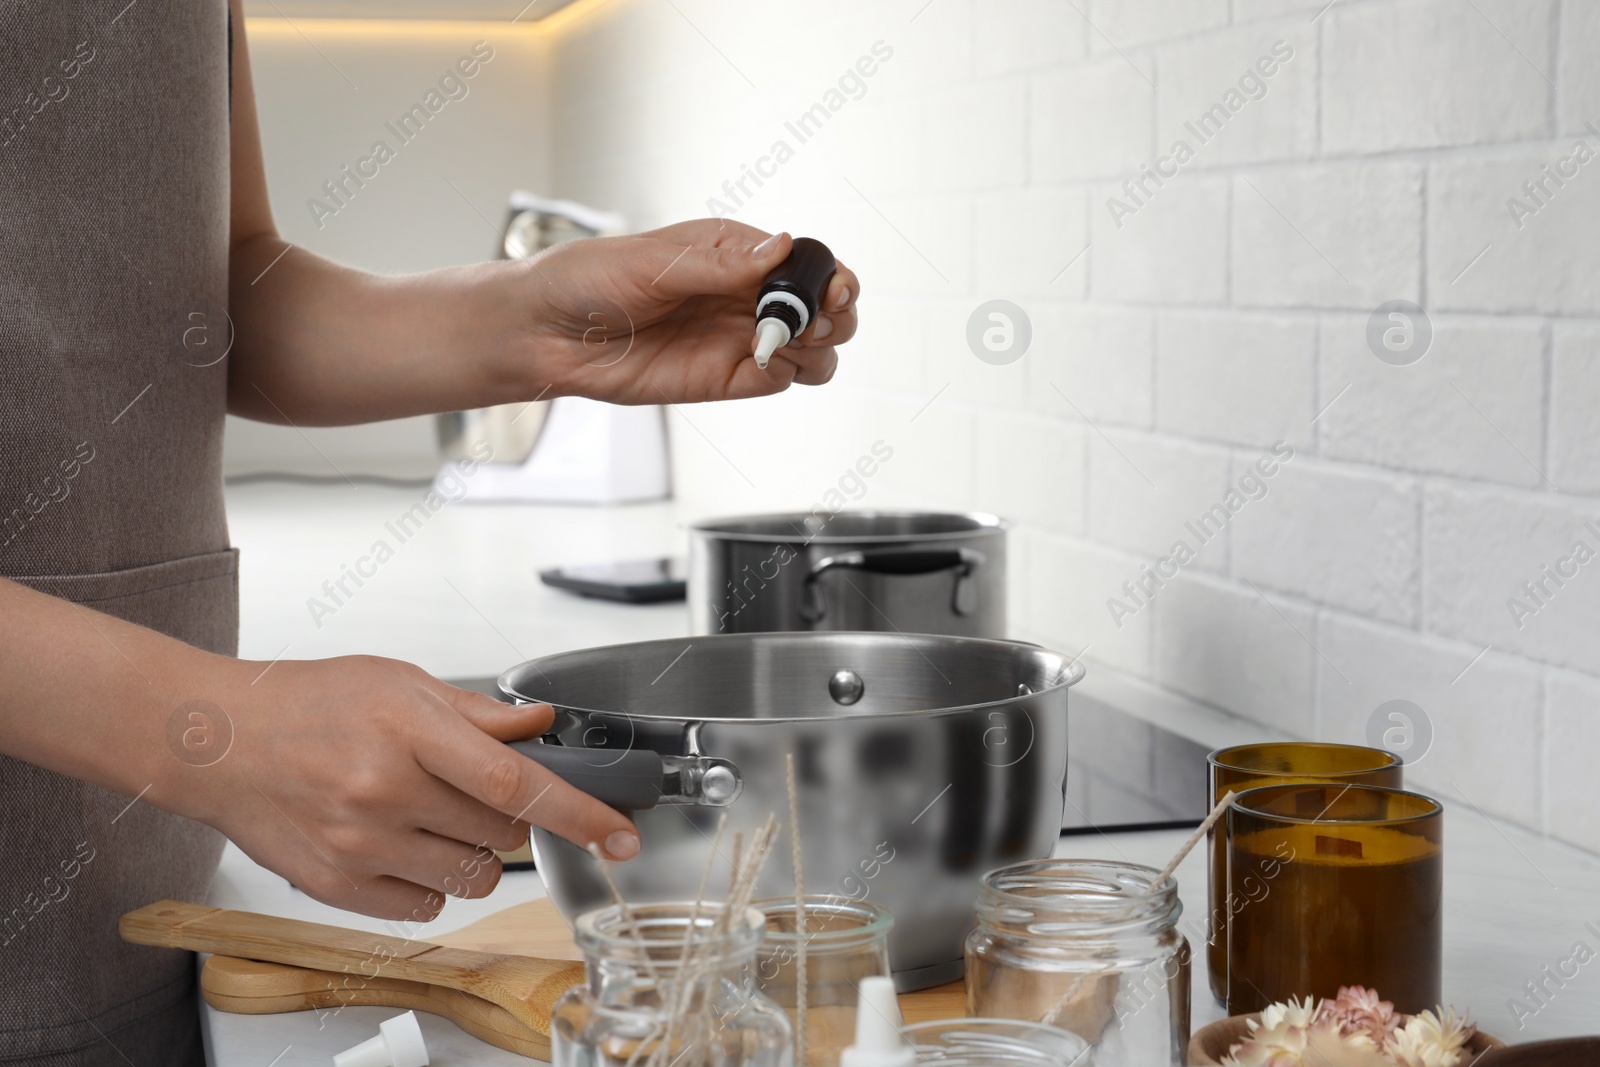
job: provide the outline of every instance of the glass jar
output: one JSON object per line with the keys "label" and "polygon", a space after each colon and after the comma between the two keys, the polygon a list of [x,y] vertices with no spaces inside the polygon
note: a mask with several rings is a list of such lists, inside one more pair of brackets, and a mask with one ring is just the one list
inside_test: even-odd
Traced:
{"label": "glass jar", "polygon": [[887,938],[894,919],[888,910],[876,904],[820,895],[805,899],[806,918],[804,934],[798,933],[794,898],[765,900],[752,905],[766,917],[766,936],[756,950],[756,987],[790,1013],[791,1022],[795,1022],[799,943],[805,942],[807,1006],[806,1031],[807,1067],[836,1067],[841,1051],[854,1041],[859,982],[865,977],[890,975]]}
{"label": "glass jar", "polygon": [[1077,1067],[1157,1067],[1182,1063],[1189,1037],[1190,945],[1175,927],[1183,909],[1172,877],[1151,888],[1156,869],[1128,863],[1065,859],[1037,861],[1000,869],[984,877],[977,906],[978,924],[966,941],[966,1007],[970,1016],[1016,1019],[1056,1026],[1082,1038],[1091,1048]]}
{"label": "glass jar", "polygon": [[587,981],[562,995],[553,1007],[551,1029],[552,1067],[785,1067],[792,1062],[792,1031],[784,1011],[753,988],[751,963],[767,922],[754,907],[727,922],[720,903],[635,905],[625,913],[616,905],[581,915],[575,925],[576,941],[585,958]]}
{"label": "glass jar", "polygon": [[1087,1047],[1082,1039],[1057,1027],[1006,1019],[967,1018],[926,1022],[902,1028],[902,1036],[915,1051],[917,1065],[936,1064],[945,1067],[1075,1067]]}
{"label": "glass jar", "polygon": [[[1341,785],[1368,785],[1400,788],[1403,776],[1403,761],[1392,752],[1360,746],[1317,742],[1268,742],[1231,746],[1208,754],[1209,779],[1208,812],[1225,794],[1264,786],[1323,782]],[[1209,864],[1207,967],[1211,993],[1220,1003],[1228,997],[1228,946],[1230,917],[1247,907],[1266,879],[1256,878],[1243,894],[1228,896],[1226,827],[1218,823],[1208,834]]]}

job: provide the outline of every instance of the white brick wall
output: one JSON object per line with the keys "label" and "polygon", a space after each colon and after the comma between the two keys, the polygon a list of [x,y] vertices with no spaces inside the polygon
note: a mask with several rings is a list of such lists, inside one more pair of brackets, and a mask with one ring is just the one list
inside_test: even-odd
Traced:
{"label": "white brick wall", "polygon": [[1233,299],[1236,304],[1274,307],[1369,308],[1391,299],[1418,299],[1421,277],[1422,167],[1409,163],[1381,163],[1338,167],[1320,166],[1293,167],[1237,176],[1233,193]]}
{"label": "white brick wall", "polygon": [[[681,0],[679,14],[647,0],[615,0],[596,19],[576,19],[554,39],[557,193],[624,208],[641,228],[705,213],[704,198],[825,92],[878,39],[895,54],[737,217],[826,238],[863,277],[862,329],[831,388],[686,413],[705,436],[673,417],[679,493],[701,514],[828,485],[849,449],[882,437],[896,448],[867,503],[998,510],[1012,520],[1013,631],[1263,724],[1306,737],[1360,741],[1380,703],[1411,699],[1429,715],[1435,739],[1411,780],[1442,795],[1600,852],[1591,770],[1600,753],[1600,558],[1582,565],[1515,620],[1507,603],[1584,543],[1600,554],[1600,9],[1590,0],[944,0],[818,0],[804,43],[763,64],[744,45],[778,38],[789,23],[782,8]],[[1279,439],[1296,452],[1191,565],[1118,625],[1108,607]],[[1143,174],[1280,39],[1295,53],[1159,186]],[[1029,353],[1008,367],[978,362],[964,341],[968,315],[991,297],[1020,303],[1034,327]],[[1380,361],[1367,341],[1377,305],[1398,298],[1426,307],[1432,348],[1411,366]],[[729,467],[730,456],[762,487],[755,495]]]}
{"label": "white brick wall", "polygon": [[1154,313],[1143,309],[1112,308],[1091,304],[1083,305],[1037,304],[1032,317],[1036,332],[1035,348],[1027,358],[1030,397],[1034,409],[1067,417],[1127,426],[1150,427],[1154,419]]}
{"label": "white brick wall", "polygon": [[[1156,144],[1165,153],[1181,140],[1195,150],[1194,167],[1213,168],[1248,162],[1306,158],[1313,153],[1316,135],[1316,30],[1303,19],[1250,25],[1155,48],[1159,94],[1156,123]],[[1231,115],[1219,128],[1202,122],[1206,114],[1223,115],[1212,110],[1221,104]]]}
{"label": "white brick wall", "polygon": [[1131,216],[1113,217],[1107,207],[1112,197],[1123,198],[1123,189],[1111,184],[1094,187],[1090,194],[1091,236],[1091,292],[1096,298],[1139,303],[1202,304],[1225,303],[1227,298],[1229,184],[1226,178],[1187,174],[1155,191]]}
{"label": "white brick wall", "polygon": [[[1499,811],[1527,825],[1538,824],[1541,797],[1526,785],[1542,776],[1543,724],[1540,671],[1519,658],[1492,652],[1472,663],[1480,648],[1399,628],[1369,623],[1340,613],[1324,612],[1319,624],[1318,642],[1328,661],[1318,661],[1319,733],[1328,740],[1369,745],[1369,727],[1375,709],[1392,700],[1407,700],[1420,707],[1431,723],[1432,744],[1420,758],[1408,753],[1408,784],[1442,790],[1447,799],[1466,798],[1483,809]],[[1394,722],[1379,715],[1386,729]]]}
{"label": "white brick wall", "polygon": [[1261,721],[1269,721],[1295,734],[1309,735],[1314,729],[1313,679],[1316,641],[1313,609],[1279,598],[1274,600],[1249,588],[1198,577],[1182,576],[1158,592],[1153,608],[1157,618],[1155,679],[1175,690]]}
{"label": "white brick wall", "polygon": [[1600,852],[1600,806],[1594,803],[1593,785],[1594,781],[1593,756],[1600,747],[1600,688],[1592,680],[1557,674],[1550,679],[1547,689],[1549,716],[1548,810],[1553,835],[1593,851]]}
{"label": "white brick wall", "polygon": [[[1426,627],[1433,632],[1518,653],[1535,660],[1600,674],[1600,557],[1585,564],[1561,564],[1580,542],[1600,551],[1600,539],[1587,525],[1600,529],[1600,502],[1567,503],[1551,495],[1457,487],[1449,484],[1429,488],[1424,505],[1424,607]],[[1524,588],[1529,581],[1537,584],[1532,594]],[[1546,566],[1555,571],[1555,579],[1544,574]],[[1529,610],[1517,609],[1513,597]]]}
{"label": "white brick wall", "polygon": [[1550,135],[1554,63],[1550,30],[1554,0],[1476,0],[1470,5],[1447,0],[1402,1],[1337,5],[1322,18],[1322,147],[1325,153],[1343,155],[1526,139]]}
{"label": "white brick wall", "polygon": [[1267,495],[1243,507],[1232,521],[1232,572],[1235,577],[1267,589],[1283,591],[1374,618],[1413,626],[1418,614],[1419,561],[1418,526],[1420,491],[1413,479],[1337,468],[1306,458],[1295,458],[1266,483]]}
{"label": "white brick wall", "polygon": [[1227,441],[1264,448],[1282,439],[1298,447],[1311,439],[1315,382],[1313,372],[1315,322],[1307,317],[1265,316],[1239,312],[1163,313],[1158,320],[1156,415],[1157,429],[1177,435]]}
{"label": "white brick wall", "polygon": [[1366,342],[1367,315],[1329,315],[1322,318],[1320,338],[1320,394],[1328,408],[1317,421],[1320,454],[1330,458],[1535,487],[1541,482],[1544,423],[1544,326],[1532,320],[1458,320],[1436,317],[1431,351],[1419,363],[1396,367],[1375,359]]}
{"label": "white brick wall", "polygon": [[1154,146],[1151,129],[1155,90],[1146,75],[1119,56],[1113,55],[1035,75],[1032,82],[1031,149],[1035,180],[1048,181],[1121,176],[1149,158]]}
{"label": "white brick wall", "polygon": [[1600,329],[1592,325],[1578,326],[1559,325],[1555,330],[1551,395],[1552,450],[1550,476],[1553,482],[1571,492],[1600,494]]}
{"label": "white brick wall", "polygon": [[[1445,156],[1430,165],[1427,238],[1429,306],[1441,310],[1542,313],[1593,316],[1600,313],[1600,288],[1594,272],[1595,252],[1591,231],[1600,208],[1600,158],[1579,167],[1569,180],[1538,206],[1523,193],[1523,184],[1541,177],[1545,166],[1555,167],[1572,153],[1574,138],[1565,137],[1531,148],[1485,158]],[[1513,217],[1507,203],[1513,196],[1538,211]],[[1590,149],[1600,153],[1600,138],[1590,133],[1586,139]]]}
{"label": "white brick wall", "polygon": [[1168,555],[1180,538],[1197,550],[1196,566],[1219,571],[1226,571],[1228,544],[1227,528],[1201,546],[1185,525],[1206,513],[1228,490],[1230,472],[1228,452],[1220,448],[1187,444],[1148,434],[1114,430],[1090,431],[1088,455],[1088,528],[1093,540],[1157,558]]}

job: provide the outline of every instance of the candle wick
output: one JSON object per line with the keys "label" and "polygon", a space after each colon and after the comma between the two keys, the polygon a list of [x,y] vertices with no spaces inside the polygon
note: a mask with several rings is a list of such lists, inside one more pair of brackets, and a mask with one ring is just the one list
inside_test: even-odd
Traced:
{"label": "candle wick", "polygon": [[1182,845],[1176,854],[1152,880],[1141,895],[1152,893],[1174,873],[1176,869],[1199,842],[1210,830],[1226,811],[1236,794],[1229,790],[1217,803],[1186,841]]}

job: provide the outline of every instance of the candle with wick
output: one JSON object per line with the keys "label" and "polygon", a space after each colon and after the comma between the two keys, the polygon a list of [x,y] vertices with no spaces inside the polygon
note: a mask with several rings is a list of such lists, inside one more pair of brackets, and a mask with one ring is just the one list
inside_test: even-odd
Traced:
{"label": "candle with wick", "polygon": [[1230,918],[1227,1004],[1230,1015],[1247,1013],[1292,996],[1333,997],[1343,985],[1378,989],[1401,1013],[1412,1014],[1437,1006],[1441,998],[1443,806],[1418,793],[1371,786],[1321,784],[1266,787],[1240,792],[1229,814],[1228,869],[1230,895],[1244,896],[1241,881],[1274,864],[1277,875]]}

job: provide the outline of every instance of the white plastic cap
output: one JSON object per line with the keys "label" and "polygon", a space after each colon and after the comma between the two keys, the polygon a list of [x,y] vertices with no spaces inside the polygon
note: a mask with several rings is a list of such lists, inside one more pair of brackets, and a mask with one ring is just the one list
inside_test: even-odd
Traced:
{"label": "white plastic cap", "polygon": [[380,1034],[334,1057],[334,1067],[428,1067],[429,1057],[422,1033],[414,1012],[409,1011],[380,1024]]}
{"label": "white plastic cap", "polygon": [[765,317],[758,322],[757,345],[754,355],[758,368],[765,369],[773,353],[790,342],[792,336],[788,325],[775,317]]}
{"label": "white plastic cap", "polygon": [[858,1001],[855,1042],[841,1053],[840,1067],[915,1067],[915,1050],[904,1042],[900,1034],[902,1021],[892,977],[874,976],[863,979],[858,988]]}

